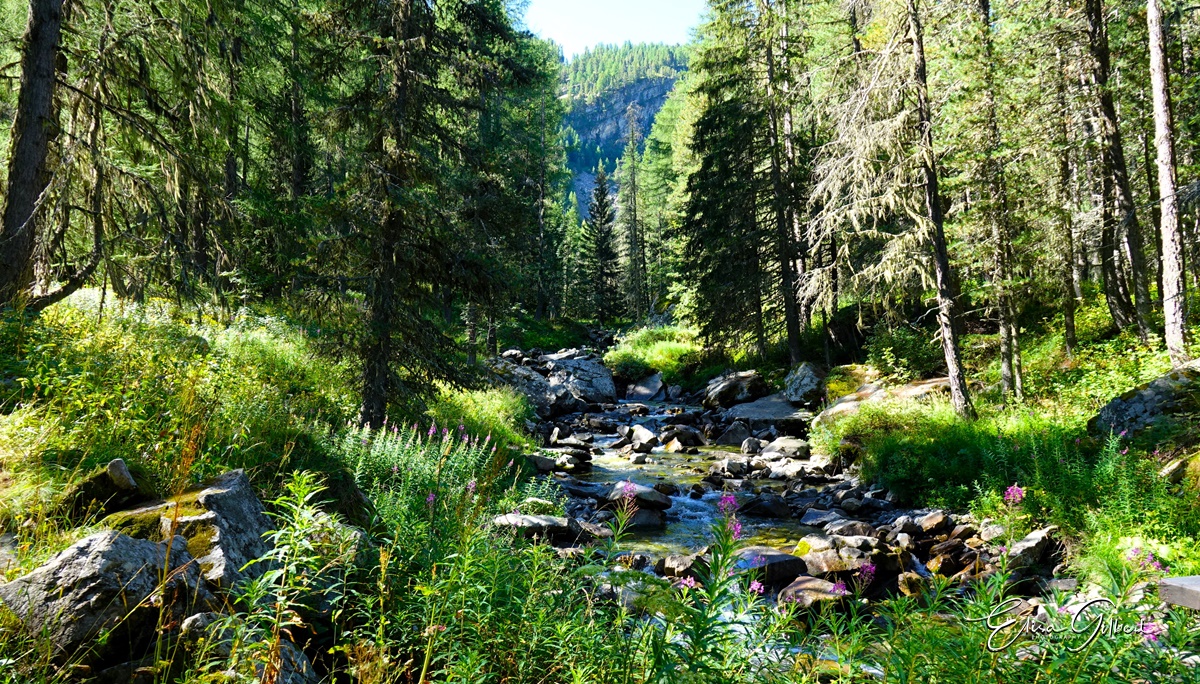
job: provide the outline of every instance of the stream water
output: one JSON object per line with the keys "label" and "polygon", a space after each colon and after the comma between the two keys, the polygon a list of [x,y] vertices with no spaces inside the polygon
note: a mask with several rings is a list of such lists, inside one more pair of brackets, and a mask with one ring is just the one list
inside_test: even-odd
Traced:
{"label": "stream water", "polygon": [[[710,544],[712,523],[721,515],[717,505],[723,493],[712,489],[697,500],[688,495],[691,486],[702,481],[713,462],[740,452],[734,447],[700,447],[700,454],[669,453],[661,445],[654,448],[644,464],[634,464],[629,457],[610,447],[620,439],[617,435],[595,436],[594,446],[603,449],[603,454],[593,456],[593,471],[578,477],[581,481],[609,484],[624,480],[651,487],[660,483],[672,483],[682,491],[671,498],[671,507],[666,511],[667,525],[662,529],[645,529],[632,531],[624,546],[634,551],[658,555],[689,553]],[[742,516],[743,537],[748,545],[762,545],[789,552],[808,534],[820,533],[820,529],[799,524],[797,519],[768,519]],[[651,410],[650,415],[633,418],[629,424],[645,426],[658,433],[675,409],[694,410],[699,407],[645,403]],[[783,482],[768,480],[753,480],[754,491],[744,490],[736,493],[739,503],[749,499],[757,492],[773,492],[784,496],[786,487]]]}

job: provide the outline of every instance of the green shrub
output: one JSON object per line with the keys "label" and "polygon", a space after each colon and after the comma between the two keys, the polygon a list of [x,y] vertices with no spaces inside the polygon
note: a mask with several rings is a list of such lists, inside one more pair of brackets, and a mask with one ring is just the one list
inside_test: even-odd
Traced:
{"label": "green shrub", "polygon": [[936,334],[920,329],[904,326],[896,328],[891,328],[881,324],[875,328],[865,345],[867,362],[878,369],[893,382],[901,383],[945,373],[944,356]]}
{"label": "green shrub", "polygon": [[638,381],[654,373],[662,373],[664,382],[671,385],[680,385],[691,388],[703,374],[701,367],[701,349],[694,331],[684,328],[670,326],[643,328],[631,332],[619,339],[618,344],[605,355],[604,360],[617,378],[626,382]]}
{"label": "green shrub", "polygon": [[527,397],[511,388],[493,388],[473,391],[457,390],[443,387],[438,390],[427,411],[428,417],[441,426],[456,428],[460,424],[472,435],[490,435],[494,444],[522,447],[529,443],[525,431],[525,422],[536,417]]}

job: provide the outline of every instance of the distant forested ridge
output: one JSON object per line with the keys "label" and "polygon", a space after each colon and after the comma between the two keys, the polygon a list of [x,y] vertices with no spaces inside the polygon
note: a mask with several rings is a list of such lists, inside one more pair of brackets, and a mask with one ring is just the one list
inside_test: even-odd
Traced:
{"label": "distant forested ridge", "polygon": [[[686,73],[689,58],[687,48],[660,44],[625,44],[621,46],[601,45],[572,59],[563,70],[563,97],[567,103],[568,168],[575,175],[574,190],[580,199],[591,193],[594,172],[598,164],[603,163],[607,172],[613,173],[629,132],[629,107],[635,107],[639,136],[644,137],[678,79]],[[586,205],[581,199],[579,208],[586,216]]]}

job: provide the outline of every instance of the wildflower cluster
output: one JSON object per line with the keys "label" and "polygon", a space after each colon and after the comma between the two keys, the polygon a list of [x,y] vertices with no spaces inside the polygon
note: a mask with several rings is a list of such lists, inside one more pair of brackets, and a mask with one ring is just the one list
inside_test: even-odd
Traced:
{"label": "wildflower cluster", "polygon": [[1156,558],[1153,552],[1148,550],[1144,551],[1140,547],[1136,547],[1127,554],[1128,561],[1137,563],[1142,570],[1153,570],[1159,572],[1166,572],[1168,569],[1160,560]]}
{"label": "wildflower cluster", "polygon": [[1005,503],[1014,506],[1019,505],[1023,500],[1025,496],[1025,491],[1015,483],[1005,491],[1004,498]]}

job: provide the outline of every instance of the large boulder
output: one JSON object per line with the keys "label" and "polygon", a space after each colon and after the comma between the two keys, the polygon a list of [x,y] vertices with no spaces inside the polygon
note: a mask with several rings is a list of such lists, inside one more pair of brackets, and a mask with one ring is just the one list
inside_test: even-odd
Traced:
{"label": "large boulder", "polygon": [[710,409],[725,408],[757,399],[770,393],[770,388],[764,379],[754,370],[728,374],[710,381],[705,391],[703,406]]}
{"label": "large boulder", "polygon": [[270,547],[264,536],[273,529],[249,480],[241,469],[220,476],[204,487],[172,498],[160,504],[115,514],[102,521],[105,526],[139,537],[155,541],[181,535],[186,539],[187,549],[197,560],[204,577],[214,588],[226,590],[242,580],[260,577],[268,568],[262,563],[247,564],[266,555]]}
{"label": "large boulder", "polygon": [[545,419],[571,412],[573,406],[567,408],[565,398],[570,394],[564,390],[557,394],[552,393],[549,381],[542,375],[531,368],[514,363],[507,358],[496,358],[488,361],[494,383],[512,387],[528,398],[538,416]]}
{"label": "large boulder", "polygon": [[514,512],[496,517],[492,524],[497,528],[510,530],[520,536],[531,539],[541,539],[554,544],[572,544],[578,541],[590,539],[591,535],[573,518],[545,515],[533,515]]}
{"label": "large boulder", "polygon": [[1200,409],[1200,359],[1179,367],[1152,381],[1127,392],[1111,400],[1088,422],[1088,430],[1093,436],[1104,438],[1111,434],[1132,434],[1148,427],[1156,422],[1170,420],[1179,414],[1191,414]]}
{"label": "large boulder", "polygon": [[766,546],[751,546],[737,550],[738,559],[734,567],[741,572],[753,572],[762,583],[772,586],[784,586],[806,572],[805,561],[799,557]]}
{"label": "large boulder", "polygon": [[744,422],[738,421],[734,421],[715,441],[716,445],[729,446],[740,446],[747,438],[751,437],[751,432],[749,427]]}
{"label": "large boulder", "polygon": [[785,379],[783,393],[786,399],[795,404],[810,406],[819,403],[823,395],[823,386],[824,374],[812,363],[804,362],[792,370]]}
{"label": "large boulder", "polygon": [[625,499],[632,499],[635,505],[640,509],[655,510],[659,511],[668,509],[672,506],[671,497],[654,489],[628,481],[621,481],[614,484],[605,497],[610,505],[617,505]]}
{"label": "large boulder", "polygon": [[739,404],[725,411],[724,416],[725,420],[745,422],[754,433],[773,427],[780,433],[796,436],[803,436],[807,434],[809,426],[813,419],[813,414],[792,404],[781,392],[758,399],[752,402]]}
{"label": "large boulder", "polygon": [[549,364],[550,374],[548,378],[551,391],[561,387],[567,391],[574,399],[585,404],[612,403],[616,401],[616,389],[611,371],[597,360],[586,358],[552,360]]}
{"label": "large boulder", "polygon": [[104,531],[81,540],[50,559],[45,565],[0,587],[0,604],[14,615],[30,633],[47,637],[62,658],[78,658],[87,662],[104,662],[118,656],[126,660],[151,648],[161,625],[176,624],[189,615],[210,609],[216,602],[200,578],[200,569],[180,537],[156,543],[111,531]]}
{"label": "large boulder", "polygon": [[658,373],[630,386],[626,393],[626,399],[633,401],[662,401],[666,396],[666,389],[664,385],[662,374]]}
{"label": "large boulder", "polygon": [[818,578],[805,576],[797,579],[782,590],[779,595],[779,603],[794,603],[807,609],[820,602],[840,602],[846,595],[845,589],[838,587],[833,583]]}

